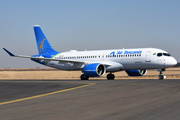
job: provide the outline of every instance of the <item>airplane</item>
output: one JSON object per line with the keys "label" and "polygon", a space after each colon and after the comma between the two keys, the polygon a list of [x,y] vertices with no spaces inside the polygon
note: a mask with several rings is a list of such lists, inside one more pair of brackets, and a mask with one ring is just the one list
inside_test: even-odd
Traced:
{"label": "airplane", "polygon": [[122,71],[126,71],[126,73],[130,76],[144,76],[147,72],[148,69],[156,69],[160,72],[159,77],[159,79],[163,79],[166,77],[161,73],[167,68],[177,65],[177,60],[173,57],[167,52],[163,50],[155,48],[147,48],[123,49],[101,50],[87,51],[83,51],[71,50],[67,52],[58,52],[52,48],[48,40],[41,29],[39,25],[35,25],[33,26],[39,54],[30,56],[20,55],[16,55],[7,50],[8,49],[3,48],[10,56],[15,57],[25,58],[29,58],[33,61],[43,65],[55,68],[62,70],[73,71],[82,71],[83,74],[80,76],[81,80],[88,80],[90,76],[91,77],[100,77],[107,73],[107,80],[114,80],[115,78],[114,72]]}

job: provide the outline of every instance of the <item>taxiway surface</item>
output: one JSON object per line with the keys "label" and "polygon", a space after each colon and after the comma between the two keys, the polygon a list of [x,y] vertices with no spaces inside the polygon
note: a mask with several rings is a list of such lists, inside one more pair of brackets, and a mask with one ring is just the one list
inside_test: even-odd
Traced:
{"label": "taxiway surface", "polygon": [[[180,80],[116,80],[112,81],[102,80],[91,80],[87,81],[73,80],[56,80],[42,81],[38,80],[14,81],[0,80],[0,119],[5,120],[55,120],[59,119],[68,120],[111,120],[165,120],[180,120]],[[27,98],[31,96],[41,95],[47,93],[51,93],[55,91],[59,91],[62,90],[67,90],[67,91],[50,94],[29,99],[23,99],[22,101],[12,102],[4,104],[7,101],[12,101],[18,99]],[[78,88],[77,86],[81,86],[91,83],[95,83],[88,86]],[[70,88],[76,88],[74,89],[68,89]]]}

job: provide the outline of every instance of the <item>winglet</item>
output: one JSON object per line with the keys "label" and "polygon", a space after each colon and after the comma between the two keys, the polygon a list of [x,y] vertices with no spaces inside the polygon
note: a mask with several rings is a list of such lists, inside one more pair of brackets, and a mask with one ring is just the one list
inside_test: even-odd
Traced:
{"label": "winglet", "polygon": [[7,50],[8,49],[2,48],[11,56],[16,56],[14,54]]}

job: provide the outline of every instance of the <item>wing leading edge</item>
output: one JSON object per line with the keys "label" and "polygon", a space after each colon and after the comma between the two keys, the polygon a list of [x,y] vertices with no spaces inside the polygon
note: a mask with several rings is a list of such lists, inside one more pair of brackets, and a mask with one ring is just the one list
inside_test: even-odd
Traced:
{"label": "wing leading edge", "polygon": [[[47,58],[42,57],[44,56],[36,57],[21,55],[16,55],[4,48],[3,49],[12,57],[14,57],[27,58],[39,60],[55,61],[64,62],[79,63],[89,64],[92,63],[97,63],[95,62],[81,61],[69,60],[61,59]],[[107,62],[101,62],[103,63],[99,62],[98,63],[99,63],[104,64],[102,65],[110,66],[111,64]]]}

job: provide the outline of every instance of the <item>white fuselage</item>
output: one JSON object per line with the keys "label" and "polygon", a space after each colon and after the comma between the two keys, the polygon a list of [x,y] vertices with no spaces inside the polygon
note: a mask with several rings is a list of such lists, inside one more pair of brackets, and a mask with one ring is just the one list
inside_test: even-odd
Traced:
{"label": "white fuselage", "polygon": [[[178,63],[177,62],[177,61],[165,51],[160,49],[152,48],[137,48],[135,49],[121,49],[107,50],[87,51],[78,51],[62,52],[54,56],[53,59],[57,59],[68,60],[70,61],[68,62],[50,61],[50,62],[47,61],[46,65],[52,67],[63,70],[70,70],[68,71],[75,70],[80,70],[87,64],[94,63],[100,63],[105,65],[106,67],[106,72],[114,72],[124,70],[143,69],[155,69],[171,67]],[[85,63],[80,62],[80,63],[69,62],[72,60],[73,61],[82,61]],[[157,56],[158,52],[162,54],[162,56]],[[163,54],[164,52],[165,54],[164,56]]]}

